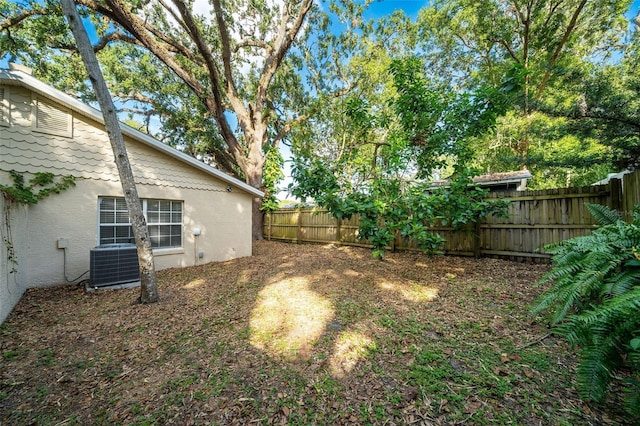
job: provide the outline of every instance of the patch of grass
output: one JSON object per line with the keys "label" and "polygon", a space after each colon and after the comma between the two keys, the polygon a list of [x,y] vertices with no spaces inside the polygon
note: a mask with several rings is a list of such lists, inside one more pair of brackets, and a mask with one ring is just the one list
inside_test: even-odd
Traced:
{"label": "patch of grass", "polygon": [[50,394],[50,391],[48,387],[43,385],[39,385],[35,390],[34,396],[38,399],[41,400],[43,399]]}
{"label": "patch of grass", "polygon": [[2,356],[3,354],[3,359],[8,362],[12,362],[17,360],[21,356],[21,352],[16,350],[6,350],[8,351],[3,351]]}
{"label": "patch of grass", "polygon": [[325,396],[332,397],[337,395],[342,387],[339,381],[334,379],[328,375],[324,375],[317,380],[312,383],[313,388],[316,393],[320,395]]}
{"label": "patch of grass", "polygon": [[43,349],[38,352],[38,364],[44,366],[48,367],[52,367],[55,363],[55,359],[54,357],[53,350],[49,349]]}
{"label": "patch of grass", "polygon": [[211,374],[207,382],[206,389],[207,393],[214,396],[220,396],[222,393],[228,386],[231,382],[232,378],[228,370],[227,369],[223,369],[215,374]]}

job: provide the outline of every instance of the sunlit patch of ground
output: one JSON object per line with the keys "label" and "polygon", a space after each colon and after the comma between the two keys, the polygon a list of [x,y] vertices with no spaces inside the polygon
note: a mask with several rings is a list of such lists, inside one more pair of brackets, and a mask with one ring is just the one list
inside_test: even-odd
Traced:
{"label": "sunlit patch of ground", "polygon": [[386,281],[381,281],[377,284],[379,288],[385,290],[395,292],[406,300],[413,302],[430,302],[437,298],[439,290],[438,288],[421,285],[417,283],[401,283]]}
{"label": "sunlit patch of ground", "polygon": [[260,291],[256,305],[252,312],[250,322],[250,341],[253,346],[275,356],[281,356],[287,359],[309,359],[312,347],[325,330],[326,325],[330,322],[334,315],[334,309],[330,301],[309,289],[309,280],[305,277],[296,277],[283,279],[266,286]]}
{"label": "sunlit patch of ground", "polygon": [[341,332],[335,343],[333,353],[329,361],[329,369],[332,376],[336,378],[343,378],[351,372],[357,365],[361,361],[366,357],[368,353],[376,348],[376,344],[368,325],[362,323],[357,325],[352,329]]}
{"label": "sunlit patch of ground", "polygon": [[195,279],[190,281],[186,284],[183,287],[186,289],[195,289],[199,287],[204,284],[205,284],[206,281],[204,279],[198,278],[200,279]]}

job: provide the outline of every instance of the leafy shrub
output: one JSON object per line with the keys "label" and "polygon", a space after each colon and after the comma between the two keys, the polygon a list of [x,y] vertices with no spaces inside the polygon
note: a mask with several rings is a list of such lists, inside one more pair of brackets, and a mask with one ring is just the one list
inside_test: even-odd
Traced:
{"label": "leafy shrub", "polygon": [[552,310],[552,324],[554,331],[566,337],[571,344],[580,348],[580,360],[577,372],[578,389],[582,398],[599,402],[607,396],[611,382],[619,377],[615,373],[627,369],[631,371],[631,378],[621,381],[626,395],[625,406],[628,413],[636,418],[640,413],[640,204],[635,207],[632,224],[623,221],[616,212],[604,206],[592,204],[586,207],[602,225],[591,234],[547,246],[546,250],[553,254],[553,269],[543,278],[542,283],[551,281],[555,284],[537,300],[532,312],[536,314],[546,310]]}
{"label": "leafy shrub", "polygon": [[292,174],[298,184],[292,188],[292,193],[302,199],[310,196],[337,218],[350,218],[354,215],[359,215],[358,238],[373,245],[373,256],[382,259],[388,247],[392,247],[398,235],[407,240],[413,240],[419,248],[429,255],[440,254],[445,241],[439,234],[430,229],[435,226],[448,226],[459,232],[469,231],[469,225],[482,220],[490,215],[506,217],[508,200],[487,199],[488,191],[474,184],[468,175],[462,174],[445,187],[434,188],[426,183],[403,185],[400,181],[392,179],[374,179],[362,189],[356,190],[342,186],[331,167],[319,161],[294,163]]}

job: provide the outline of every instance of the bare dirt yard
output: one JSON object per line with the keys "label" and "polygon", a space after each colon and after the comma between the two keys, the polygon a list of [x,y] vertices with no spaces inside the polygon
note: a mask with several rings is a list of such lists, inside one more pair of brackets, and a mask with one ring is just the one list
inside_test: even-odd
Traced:
{"label": "bare dirt yard", "polygon": [[544,318],[532,318],[527,312],[532,301],[544,290],[535,284],[549,267],[498,260],[451,257],[429,258],[418,253],[391,253],[384,262],[372,259],[370,250],[351,247],[297,245],[262,241],[255,244],[253,257],[159,272],[160,303],[149,305],[134,304],[140,289],[87,291],[79,286],[30,289],[0,329],[0,425],[182,424],[437,424],[601,425],[625,423],[617,400],[598,406],[579,401],[574,384],[575,352],[562,341],[549,334]]}

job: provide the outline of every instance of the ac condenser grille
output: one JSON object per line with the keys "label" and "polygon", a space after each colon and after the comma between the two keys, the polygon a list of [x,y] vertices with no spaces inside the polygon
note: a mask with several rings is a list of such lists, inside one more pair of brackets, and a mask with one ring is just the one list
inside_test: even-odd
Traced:
{"label": "ac condenser grille", "polygon": [[94,248],[90,250],[90,279],[92,287],[100,287],[116,285],[139,281],[140,277],[138,260],[136,246],[133,244],[106,244]]}

